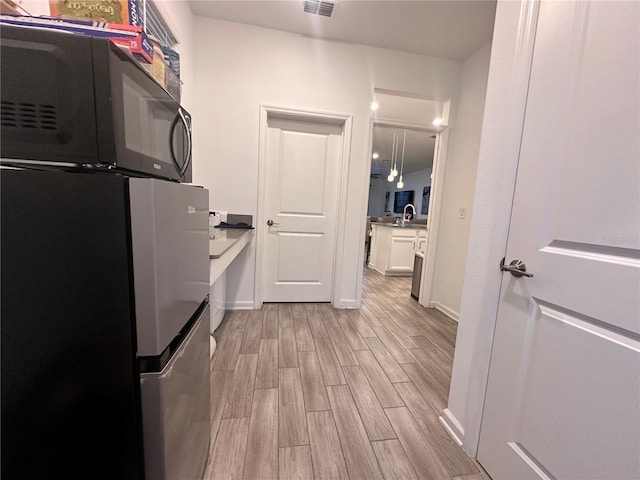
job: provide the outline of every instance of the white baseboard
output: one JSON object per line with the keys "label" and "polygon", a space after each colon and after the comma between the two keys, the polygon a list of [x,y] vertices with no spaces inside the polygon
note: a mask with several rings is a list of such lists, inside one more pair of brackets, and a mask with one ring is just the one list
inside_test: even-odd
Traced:
{"label": "white baseboard", "polygon": [[255,304],[253,300],[247,301],[240,301],[226,302],[225,307],[226,310],[251,310],[255,309]]}
{"label": "white baseboard", "polygon": [[459,422],[453,415],[448,408],[443,410],[441,417],[439,415],[439,420],[451,437],[459,446],[463,446],[464,431],[463,427]]}
{"label": "white baseboard", "polygon": [[[255,309],[255,301],[236,301],[234,302],[227,302],[225,305],[225,310],[251,310]],[[355,309],[359,308],[356,299],[342,299],[333,306],[338,309]]]}
{"label": "white baseboard", "polygon": [[444,305],[439,302],[433,302],[433,301],[428,305],[431,307],[435,308],[452,319],[457,322],[459,321],[459,313],[452,309]]}
{"label": "white baseboard", "polygon": [[356,309],[359,307],[357,301],[354,299],[340,299],[340,300],[336,302],[333,306],[338,309]]}

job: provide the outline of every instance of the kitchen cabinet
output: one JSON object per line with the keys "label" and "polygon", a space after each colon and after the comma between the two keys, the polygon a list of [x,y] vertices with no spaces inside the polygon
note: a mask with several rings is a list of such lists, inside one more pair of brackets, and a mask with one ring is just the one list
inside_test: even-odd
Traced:
{"label": "kitchen cabinet", "polygon": [[371,250],[369,267],[385,275],[394,276],[411,276],[413,269],[415,252],[426,245],[426,230],[423,225],[417,226],[411,225],[404,227],[397,226],[393,224],[372,224]]}
{"label": "kitchen cabinet", "polygon": [[426,229],[422,228],[424,229],[419,229],[418,232],[415,251],[420,251],[418,252],[426,253],[427,238],[427,234]]}

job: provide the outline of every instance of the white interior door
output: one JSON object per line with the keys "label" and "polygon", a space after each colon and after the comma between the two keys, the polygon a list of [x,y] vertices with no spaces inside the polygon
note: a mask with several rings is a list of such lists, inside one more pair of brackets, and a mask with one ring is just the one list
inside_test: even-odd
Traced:
{"label": "white interior door", "polygon": [[265,217],[267,221],[264,245],[263,284],[263,302],[331,302],[332,291],[339,183],[339,169],[342,141],[342,126],[276,119],[269,119],[267,134],[267,160],[265,179]]}
{"label": "white interior door", "polygon": [[533,278],[517,277],[504,273],[477,458],[495,480],[539,478],[562,479],[640,479],[640,47],[640,2],[554,2],[541,2],[506,260],[522,259]]}

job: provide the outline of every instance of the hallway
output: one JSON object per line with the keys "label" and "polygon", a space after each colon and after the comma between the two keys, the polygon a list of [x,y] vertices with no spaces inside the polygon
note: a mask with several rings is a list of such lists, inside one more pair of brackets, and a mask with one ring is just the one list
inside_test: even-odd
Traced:
{"label": "hallway", "polygon": [[410,277],[386,277],[365,268],[362,306],[360,310],[335,310],[328,304],[265,304],[261,310],[229,312],[215,335],[218,345],[211,363],[212,440],[205,478],[211,480],[232,478],[253,479],[288,478],[311,479],[451,479],[480,480],[488,478],[462,450],[454,444],[439,422],[438,415],[446,407],[457,324],[437,311],[421,307],[410,296]]}

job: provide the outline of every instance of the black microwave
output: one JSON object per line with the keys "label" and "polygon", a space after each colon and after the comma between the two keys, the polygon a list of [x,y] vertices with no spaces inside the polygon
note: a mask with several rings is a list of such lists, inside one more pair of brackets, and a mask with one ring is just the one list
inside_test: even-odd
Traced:
{"label": "black microwave", "polygon": [[191,182],[191,117],[170,94],[163,89],[133,58],[106,39],[49,30],[3,25],[0,31],[0,102],[1,118],[0,155],[3,163],[33,164],[60,167],[112,170],[132,175],[157,177],[182,182]]}

